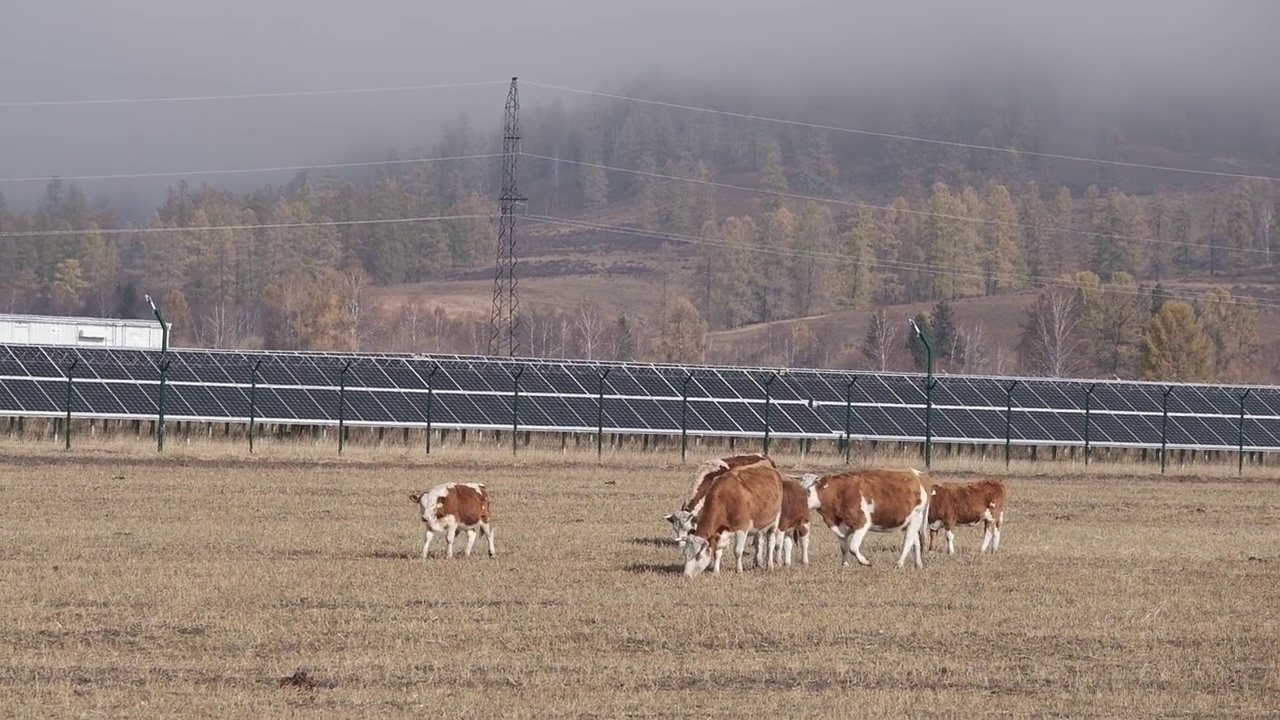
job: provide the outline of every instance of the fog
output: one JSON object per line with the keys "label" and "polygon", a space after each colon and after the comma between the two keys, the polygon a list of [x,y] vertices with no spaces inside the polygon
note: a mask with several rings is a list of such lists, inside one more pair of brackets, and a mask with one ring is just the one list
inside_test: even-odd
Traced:
{"label": "fog", "polygon": [[[496,131],[509,77],[591,89],[654,69],[674,77],[757,85],[760,93],[855,93],[866,83],[900,88],[903,93],[933,86],[958,69],[994,74],[1034,65],[1060,74],[1084,102],[1120,102],[1136,87],[1166,87],[1231,103],[1277,97],[1276,46],[1268,34],[1280,24],[1280,2],[1178,0],[1041,2],[980,0],[895,3],[734,0],[629,3],[565,0],[430,3],[404,0],[290,0],[193,3],[165,0],[7,2],[0,24],[0,178],[65,176],[242,168],[376,159],[431,142],[441,121],[464,110],[481,129]],[[14,106],[3,103],[213,95],[379,87],[497,80],[481,88],[188,102]],[[120,180],[79,183],[95,195],[152,207],[173,177],[157,181]],[[243,188],[288,179],[279,173],[190,179]],[[0,189],[11,202],[26,203],[43,191],[44,182],[0,182]],[[529,85],[521,89],[524,104],[550,101],[552,92]]]}

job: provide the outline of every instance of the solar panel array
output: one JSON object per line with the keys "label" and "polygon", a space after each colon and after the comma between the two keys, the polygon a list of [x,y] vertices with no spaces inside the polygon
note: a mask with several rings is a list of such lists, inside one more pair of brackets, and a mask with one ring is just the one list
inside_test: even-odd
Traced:
{"label": "solar panel array", "polygon": [[[922,374],[564,361],[448,355],[358,354],[172,349],[168,355],[165,417],[175,420],[242,423],[250,420],[250,389],[256,379],[253,414],[258,422],[309,425],[338,423],[341,392],[344,423],[359,426],[500,429],[609,433],[757,437],[769,432],[773,437],[921,441],[925,438],[926,379]],[[931,430],[935,442],[986,443],[1010,441],[1021,445],[1083,445],[1088,440],[1098,447],[1161,447],[1163,429],[1167,447],[1235,450],[1243,443],[1245,450],[1280,451],[1280,388],[940,375],[932,391]],[[153,420],[158,412],[161,355],[158,351],[0,344],[0,416],[51,417],[66,414],[68,387],[75,417]]]}

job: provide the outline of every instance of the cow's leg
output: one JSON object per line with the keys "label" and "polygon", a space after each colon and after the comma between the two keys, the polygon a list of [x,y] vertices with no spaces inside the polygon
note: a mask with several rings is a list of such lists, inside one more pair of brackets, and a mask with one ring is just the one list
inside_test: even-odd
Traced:
{"label": "cow's leg", "polygon": [[792,558],[794,542],[791,531],[782,534],[779,546],[780,561],[783,566],[790,567],[792,563]]}
{"label": "cow's leg", "polygon": [[909,516],[906,528],[904,530],[904,546],[896,567],[902,567],[905,563],[907,557],[914,550],[915,563],[917,568],[923,568],[921,549],[921,530],[927,519],[927,511],[921,508]]}
{"label": "cow's leg", "polygon": [[449,523],[446,528],[447,558],[452,560],[454,553],[454,545],[457,532],[458,529],[456,523]]}
{"label": "cow's leg", "polygon": [[766,531],[762,531],[762,535],[767,536],[767,547],[768,563],[767,568],[771,571],[776,568],[775,558],[777,554],[779,535],[776,525]]}
{"label": "cow's leg", "polygon": [[467,542],[464,551],[464,556],[468,558],[470,557],[478,532],[476,527],[472,526],[466,530],[467,538]]}
{"label": "cow's leg", "polygon": [[[954,546],[954,532],[952,528],[948,527],[945,532],[947,541],[947,551],[949,555],[954,555],[955,551]],[[984,545],[985,547],[985,540]]]}
{"label": "cow's leg", "polygon": [[988,549],[989,545],[992,541],[994,536],[994,523],[988,521],[984,521],[983,528],[983,539],[980,548],[980,553],[986,553]]}
{"label": "cow's leg", "polygon": [[721,571],[721,567],[724,548],[722,547],[717,547],[713,554],[714,559],[713,564],[713,574],[717,574]]}
{"label": "cow's leg", "polygon": [[735,571],[741,574],[744,570],[743,563],[743,559],[748,537],[748,532],[740,530],[734,533],[735,548],[734,546],[736,560]]}
{"label": "cow's leg", "polygon": [[848,545],[848,552],[846,554],[845,565],[848,565],[848,553],[852,553],[859,563],[864,566],[869,566],[872,564],[860,553],[860,546],[870,529],[870,521],[868,520],[860,527],[849,536]]}
{"label": "cow's leg", "polygon": [[489,556],[494,558],[496,555],[496,549],[494,543],[492,527],[486,522],[480,522],[478,527],[485,537],[487,541]]}
{"label": "cow's leg", "polygon": [[435,533],[430,526],[427,526],[425,540],[421,555],[422,559],[426,559],[428,556],[429,548]]}
{"label": "cow's leg", "polygon": [[796,531],[800,534],[801,558],[802,565],[807,566],[809,565],[809,557],[810,535],[809,530],[802,528]]}
{"label": "cow's leg", "polygon": [[997,517],[994,529],[993,538],[992,553],[998,551],[1001,537],[1001,529],[1003,521],[1003,511]]}

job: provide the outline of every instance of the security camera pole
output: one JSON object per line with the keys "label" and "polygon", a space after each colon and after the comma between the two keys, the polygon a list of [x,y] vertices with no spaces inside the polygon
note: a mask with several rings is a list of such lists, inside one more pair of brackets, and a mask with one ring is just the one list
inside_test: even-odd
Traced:
{"label": "security camera pole", "polygon": [[926,335],[917,324],[913,318],[909,318],[909,322],[916,336],[924,346],[926,353],[926,362],[927,374],[925,390],[926,399],[924,456],[926,469],[931,468],[931,443],[932,435],[931,428],[932,390],[934,385],[933,376],[933,353],[930,341]]}
{"label": "security camera pole", "polygon": [[168,349],[169,339],[169,332],[161,311],[155,304],[149,294],[144,296],[145,301],[150,305],[160,325],[162,333],[162,340],[161,359],[159,365],[160,380],[159,387],[157,428],[157,448],[161,453],[164,449],[165,429],[165,404],[167,371],[169,367]]}

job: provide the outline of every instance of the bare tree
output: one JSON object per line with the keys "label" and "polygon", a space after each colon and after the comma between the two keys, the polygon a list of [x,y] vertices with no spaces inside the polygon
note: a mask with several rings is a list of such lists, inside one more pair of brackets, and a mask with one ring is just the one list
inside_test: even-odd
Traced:
{"label": "bare tree", "polygon": [[[990,355],[984,326],[979,323],[961,327],[954,340],[956,351],[960,353],[959,357],[963,357],[967,372],[982,373],[987,373],[990,359]],[[953,357],[958,356],[953,353]]]}
{"label": "bare tree", "polygon": [[1018,348],[1021,364],[1024,370],[1041,376],[1054,377],[1064,377],[1076,371],[1081,345],[1079,329],[1080,316],[1076,293],[1060,288],[1049,288],[1039,294],[1033,306],[1028,311]]}
{"label": "bare tree", "polygon": [[341,285],[342,314],[350,349],[359,350],[363,341],[373,333],[375,322],[366,297],[366,291],[370,284],[370,277],[361,267],[354,266],[342,271],[339,276]]}
{"label": "bare tree", "polygon": [[897,343],[898,326],[890,321],[886,310],[880,308],[872,312],[869,322],[868,329],[861,348],[863,356],[870,362],[872,369],[883,371],[889,370],[893,360],[894,353]]}
{"label": "bare tree", "polygon": [[594,301],[585,300],[580,302],[574,313],[575,328],[582,356],[588,360],[594,360],[604,343],[605,327],[605,321],[598,305]]}

